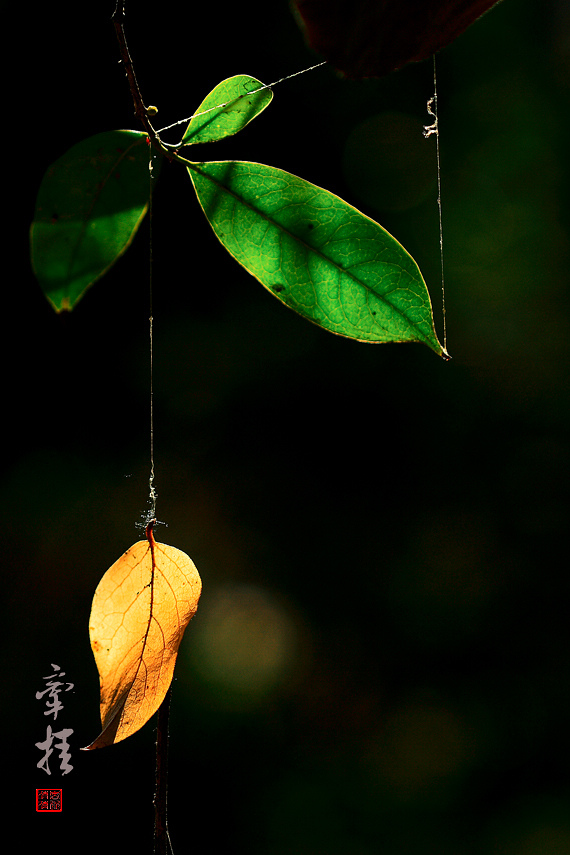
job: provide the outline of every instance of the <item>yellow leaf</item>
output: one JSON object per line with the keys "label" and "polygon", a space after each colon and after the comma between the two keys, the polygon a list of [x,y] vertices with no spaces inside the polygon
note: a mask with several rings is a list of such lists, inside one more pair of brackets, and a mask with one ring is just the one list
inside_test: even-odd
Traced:
{"label": "yellow leaf", "polygon": [[100,705],[102,732],[85,750],[102,747],[121,741],[141,728],[155,713],[165,697],[171,682],[178,650],[186,627],[196,611],[201,591],[201,581],[193,561],[182,550],[154,541],[152,521],[147,527],[145,540],[135,543],[103,576],[94,595],[90,619],[90,639],[100,678]]}

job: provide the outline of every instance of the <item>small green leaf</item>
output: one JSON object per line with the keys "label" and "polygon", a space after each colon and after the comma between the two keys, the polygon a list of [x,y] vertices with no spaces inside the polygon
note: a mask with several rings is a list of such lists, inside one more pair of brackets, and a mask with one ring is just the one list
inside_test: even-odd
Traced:
{"label": "small green leaf", "polygon": [[104,274],[129,246],[147,210],[149,197],[149,150],[145,133],[134,131],[114,131],[93,136],[72,147],[47,170],[39,189],[31,232],[31,254],[33,270],[48,299],[57,311],[71,310],[91,285]]}
{"label": "small green leaf", "polygon": [[219,83],[210,93],[198,108],[195,115],[190,122],[182,140],[182,144],[212,142],[237,133],[268,106],[274,96],[271,90],[262,88],[264,84],[252,77],[245,75],[237,75]]}
{"label": "small green leaf", "polygon": [[309,320],[337,334],[366,342],[423,342],[441,356],[447,356],[435,333],[429,293],[417,264],[404,248],[378,224],[335,195],[285,171],[258,163],[227,161],[188,164],[188,170],[200,203],[217,237],[234,258],[283,303]]}

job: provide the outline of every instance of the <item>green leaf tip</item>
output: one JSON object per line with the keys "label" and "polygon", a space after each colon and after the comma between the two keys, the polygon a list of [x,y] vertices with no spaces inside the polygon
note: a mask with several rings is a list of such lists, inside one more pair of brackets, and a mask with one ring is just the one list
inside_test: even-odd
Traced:
{"label": "green leaf tip", "polygon": [[443,358],[448,357],[435,332],[430,297],[418,265],[405,249],[380,225],[332,193],[280,169],[257,163],[234,161],[191,163],[187,168],[201,206],[216,236],[232,256],[282,303],[312,322],[336,334],[364,342],[422,342]]}
{"label": "green leaf tip", "polygon": [[221,82],[213,89],[197,109],[186,130],[182,139],[183,145],[216,141],[237,133],[265,109],[272,100],[273,92],[258,80],[248,75],[236,75]]}
{"label": "green leaf tip", "polygon": [[[30,234],[32,268],[47,298],[57,312],[72,310],[90,286],[106,272],[128,248],[148,208],[149,192],[149,152],[146,133],[134,131],[114,131],[95,135],[73,146],[46,171],[37,196],[35,212]],[[156,174],[159,163],[152,168]]]}

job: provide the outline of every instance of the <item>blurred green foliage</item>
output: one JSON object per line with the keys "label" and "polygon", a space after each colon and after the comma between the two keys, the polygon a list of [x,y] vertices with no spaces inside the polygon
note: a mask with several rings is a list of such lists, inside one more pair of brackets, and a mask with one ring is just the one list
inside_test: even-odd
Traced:
{"label": "blurred green foliage", "polygon": [[[158,515],[169,524],[156,535],[192,555],[205,584],[201,606],[186,636],[173,686],[169,812],[174,852],[323,855],[563,855],[570,851],[568,588],[566,549],[570,473],[568,371],[570,351],[568,286],[570,17],[564,1],[505,0],[437,58],[449,348],[454,360],[447,365],[420,346],[363,346],[328,335],[283,309],[228,257],[165,169],[156,201],[154,240],[155,440]],[[68,799],[55,834],[36,821],[25,827],[43,851],[107,846],[110,827],[116,848],[147,851],[152,831],[153,736],[151,727],[115,748],[79,754],[97,727],[98,687],[86,630],[91,597],[104,570],[133,542],[148,491],[148,272],[145,233],[70,318],[54,316],[27,268],[27,231],[41,174],[66,146],[93,133],[130,124],[131,108],[107,14],[64,5],[39,10],[28,35],[36,82],[33,99],[22,78],[7,102],[22,141],[16,155],[8,247],[22,259],[11,295],[4,391],[10,414],[1,485],[4,546],[4,704],[11,741],[6,768],[23,782],[18,797],[49,782],[35,766],[46,723],[34,694],[53,661],[76,683],[64,724],[73,727],[71,775],[50,780]],[[332,190],[379,220],[417,258],[439,311],[439,253],[433,140],[418,140],[432,86],[428,62],[375,82],[349,83],[323,69],[277,87],[270,118],[219,144],[219,157],[245,157],[285,168]],[[130,9],[127,31],[141,88],[166,124],[190,112],[197,96],[224,76],[245,72],[271,81],[312,63],[284,1],[269,8],[260,1],[219,14],[181,6],[175,20]],[[220,260],[211,292],[204,288],[188,235]],[[395,152],[388,189],[374,157],[376,135],[380,152]],[[190,36],[208,32],[208,48],[186,49]]]}

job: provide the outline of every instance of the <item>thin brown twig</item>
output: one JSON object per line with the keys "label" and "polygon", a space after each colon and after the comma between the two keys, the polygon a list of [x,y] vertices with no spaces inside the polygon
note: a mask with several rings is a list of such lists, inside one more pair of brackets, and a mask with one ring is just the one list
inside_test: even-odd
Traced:
{"label": "thin brown twig", "polygon": [[144,103],[136,77],[126,38],[124,25],[125,15],[125,0],[117,0],[112,20],[119,46],[122,61],[128,81],[136,115],[146,131],[151,142],[166,156],[172,158],[172,153],[168,152],[162,143],[159,136],[150,121],[148,109]]}
{"label": "thin brown twig", "polygon": [[158,711],[156,750],[156,787],[154,799],[155,818],[154,833],[154,855],[172,855],[172,847],[168,830],[167,819],[168,736],[168,727],[170,703],[172,690],[171,685]]}
{"label": "thin brown twig", "polygon": [[135,74],[126,39],[124,25],[124,3],[118,0],[112,19],[116,34],[122,59],[135,109],[135,113],[147,133],[151,144],[164,156],[171,161],[178,161],[188,166],[189,161],[179,155],[175,147],[165,145],[150,121],[147,107],[145,107]]}
{"label": "thin brown twig", "polygon": [[134,104],[136,114],[150,134],[155,133],[149,120],[135,74],[126,39],[124,28],[125,13],[124,2],[121,3],[117,0],[116,6],[112,18],[113,23],[118,42],[121,55],[121,59],[124,66]]}
{"label": "thin brown twig", "polygon": [[171,161],[177,161],[187,166],[190,162],[178,154],[176,147],[171,145],[167,146],[163,143],[149,119],[149,109],[145,106],[136,77],[126,38],[124,25],[125,13],[125,0],[117,0],[112,20],[119,46],[121,56],[135,109],[135,113],[148,135],[151,144],[164,156]]}

